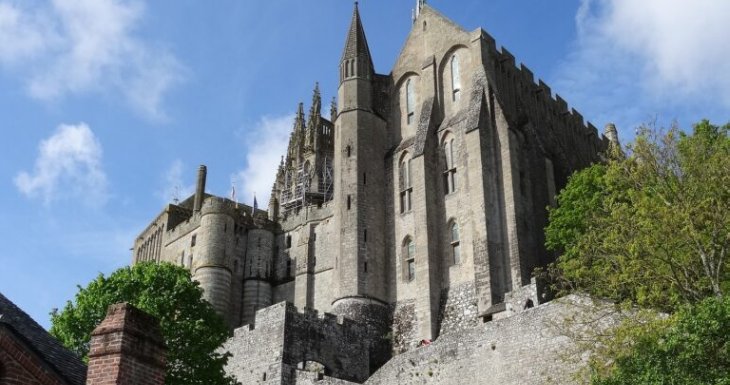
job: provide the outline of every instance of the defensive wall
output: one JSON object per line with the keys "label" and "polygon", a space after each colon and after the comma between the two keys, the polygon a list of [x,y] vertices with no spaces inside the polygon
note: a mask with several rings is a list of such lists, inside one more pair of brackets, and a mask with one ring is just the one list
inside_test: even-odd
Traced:
{"label": "defensive wall", "polygon": [[232,353],[225,372],[235,375],[239,382],[246,384],[294,384],[298,377],[318,380],[328,376],[361,383],[369,377],[369,358],[370,343],[367,329],[351,320],[326,313],[322,314],[312,310],[305,310],[302,314],[291,303],[281,302],[256,312],[254,324],[235,329],[233,337],[226,342],[221,350]]}

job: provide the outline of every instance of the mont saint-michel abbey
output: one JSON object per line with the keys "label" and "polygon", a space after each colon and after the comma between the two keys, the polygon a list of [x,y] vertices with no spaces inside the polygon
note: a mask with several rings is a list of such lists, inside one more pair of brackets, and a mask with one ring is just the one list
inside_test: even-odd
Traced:
{"label": "mont saint-michel abbey", "polygon": [[[609,124],[604,137],[522,65],[481,28],[469,32],[419,0],[412,27],[393,68],[384,74],[376,72],[356,3],[339,65],[339,84],[336,101],[324,107],[317,87],[309,107],[299,104],[288,147],[277,172],[267,211],[205,193],[206,169],[200,166],[195,194],[175,204],[168,204],[134,242],[133,261],[165,261],[185,266],[203,289],[205,297],[236,331],[224,348],[233,353],[228,368],[243,384],[267,383],[290,384],[327,379],[328,383],[408,383],[404,378],[394,379],[393,361],[445,338],[491,323],[499,336],[499,323],[540,306],[547,300],[541,287],[531,277],[534,269],[555,259],[543,246],[548,209],[572,172],[600,160],[601,153],[617,139],[615,129]],[[490,355],[503,347],[492,345]]]}

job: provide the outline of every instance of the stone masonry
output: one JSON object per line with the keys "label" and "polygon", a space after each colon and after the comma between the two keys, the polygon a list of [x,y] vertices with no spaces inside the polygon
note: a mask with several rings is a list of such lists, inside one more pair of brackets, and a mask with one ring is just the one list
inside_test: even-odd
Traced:
{"label": "stone masonry", "polygon": [[[494,321],[545,302],[544,293],[531,281],[533,270],[555,259],[543,246],[548,209],[572,172],[601,160],[601,153],[618,140],[611,125],[605,137],[522,64],[516,65],[514,56],[480,28],[469,32],[419,0],[410,32],[392,69],[385,75],[376,72],[356,2],[339,65],[339,87],[327,117],[322,116],[320,88],[316,84],[308,114],[300,102],[286,154],[281,157],[267,211],[204,193],[207,170],[201,166],[195,195],[167,206],[135,240],[133,262],[168,262],[185,266],[202,286],[206,298],[237,332],[227,347],[236,352],[230,369],[250,383],[292,383],[325,374],[332,378],[362,382],[395,355],[412,351],[424,342],[456,336],[487,321]],[[344,342],[337,338],[345,329],[357,335],[367,353],[339,350]],[[296,331],[300,317],[315,333],[303,334]],[[317,359],[297,352],[303,347],[317,352]],[[333,316],[311,317],[312,311]],[[338,362],[327,349],[340,353]],[[343,320],[336,328],[331,317]]]}

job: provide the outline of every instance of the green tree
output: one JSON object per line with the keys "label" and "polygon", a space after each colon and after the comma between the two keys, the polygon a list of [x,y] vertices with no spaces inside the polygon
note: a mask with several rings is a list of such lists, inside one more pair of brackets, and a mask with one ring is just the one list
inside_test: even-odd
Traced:
{"label": "green tree", "polygon": [[679,306],[698,302],[709,296],[722,297],[730,288],[730,272],[727,254],[730,247],[730,125],[719,127],[703,121],[694,126],[693,134],[684,134],[674,127],[663,134],[645,127],[640,130],[635,141],[618,157],[618,150],[605,165],[595,165],[574,175],[559,196],[557,208],[550,210],[550,220],[545,234],[548,248],[562,253],[552,270],[562,290],[582,290],[601,297],[669,312],[675,311]]}
{"label": "green tree", "polygon": [[74,302],[69,301],[61,312],[51,315],[52,326],[50,332],[67,347],[86,359],[89,348],[90,334],[103,318],[109,305],[120,302],[128,302],[158,318],[163,336],[168,349],[166,384],[175,385],[206,384],[236,384],[233,379],[225,375],[223,369],[229,357],[216,351],[228,337],[228,328],[208,302],[202,299],[202,289],[192,280],[187,270],[171,264],[140,263],[133,266],[119,269],[107,277],[100,275],[85,288],[80,286]]}
{"label": "green tree", "polygon": [[[623,331],[620,335],[623,341],[630,340],[631,349],[616,349],[612,364],[607,373],[595,372],[591,381],[592,385],[657,385],[661,384],[684,385],[730,385],[730,306],[730,298],[726,297],[711,297],[691,306],[684,306],[668,319],[658,320],[640,327],[623,327]],[[619,341],[612,341],[613,346],[619,345]]]}

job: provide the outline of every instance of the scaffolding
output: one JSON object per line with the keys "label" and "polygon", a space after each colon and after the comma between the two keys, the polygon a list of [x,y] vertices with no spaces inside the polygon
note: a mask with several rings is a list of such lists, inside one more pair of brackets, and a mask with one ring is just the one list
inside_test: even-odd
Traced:
{"label": "scaffolding", "polygon": [[[321,204],[332,199],[334,191],[334,177],[331,157],[325,156],[320,166],[315,171],[310,167],[310,163],[306,162],[298,166],[292,178],[292,174],[287,174],[284,188],[281,193],[281,204],[284,212],[299,211],[302,207],[313,204]],[[316,190],[312,189],[312,181],[316,175],[320,177],[317,180]],[[293,171],[286,171],[290,173]]]}

